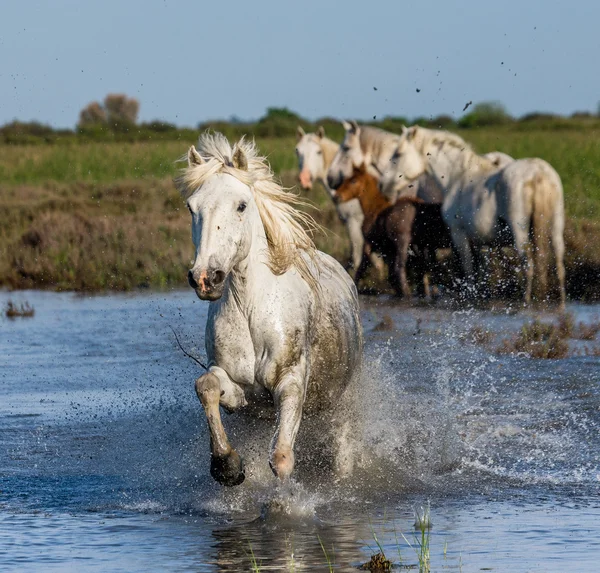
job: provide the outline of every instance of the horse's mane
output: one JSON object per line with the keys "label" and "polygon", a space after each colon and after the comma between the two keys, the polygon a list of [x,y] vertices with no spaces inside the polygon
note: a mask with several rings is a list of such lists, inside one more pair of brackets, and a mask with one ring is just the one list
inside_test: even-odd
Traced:
{"label": "horse's mane", "polygon": [[463,171],[477,166],[485,170],[491,170],[495,168],[494,162],[483,156],[478,155],[467,142],[457,135],[448,131],[431,129],[415,126],[414,129],[412,142],[423,156],[427,153],[429,147],[436,146],[441,150],[445,146],[456,148],[460,151],[461,163],[461,167]]}
{"label": "horse's mane", "polygon": [[[251,188],[266,233],[268,249],[268,266],[274,274],[280,275],[294,267],[314,292],[319,293],[318,270],[319,266],[316,248],[310,234],[319,227],[310,215],[299,210],[295,207],[309,205],[285,189],[277,182],[265,157],[260,156],[254,142],[246,141],[243,137],[232,147],[228,140],[220,133],[205,132],[200,136],[197,149],[204,162],[184,168],[174,182],[184,198],[188,198],[208,179],[218,173],[228,173]],[[236,149],[241,149],[247,160],[247,170],[237,169],[233,164],[233,157]]]}

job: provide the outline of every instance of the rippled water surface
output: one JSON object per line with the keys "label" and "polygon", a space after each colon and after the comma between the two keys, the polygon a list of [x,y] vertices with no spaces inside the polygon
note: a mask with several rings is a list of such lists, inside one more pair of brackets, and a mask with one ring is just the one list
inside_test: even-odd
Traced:
{"label": "rippled water surface", "polygon": [[[418,566],[415,515],[431,507],[431,571],[597,571],[600,558],[600,358],[582,355],[554,361],[495,355],[493,347],[537,313],[498,310],[454,311],[440,307],[412,307],[384,299],[362,300],[366,343],[365,374],[350,412],[361,447],[356,453],[357,468],[350,478],[337,482],[319,458],[326,447],[318,419],[304,422],[299,439],[295,481],[280,487],[268,469],[267,453],[272,421],[257,421],[238,415],[224,417],[229,436],[247,462],[247,481],[237,488],[223,489],[209,478],[208,432],[192,383],[202,371],[176,347],[170,325],[178,331],[187,348],[201,356],[207,307],[190,291],[168,293],[85,297],[44,292],[0,293],[0,302],[28,300],[37,310],[33,319],[0,320],[0,571],[250,571],[254,560],[263,571],[328,571],[328,559],[336,571],[353,571],[382,546],[390,559],[404,567]],[[469,343],[473,326],[490,330],[497,338],[486,346]],[[576,320],[590,321],[600,316],[600,306],[571,306]]]}

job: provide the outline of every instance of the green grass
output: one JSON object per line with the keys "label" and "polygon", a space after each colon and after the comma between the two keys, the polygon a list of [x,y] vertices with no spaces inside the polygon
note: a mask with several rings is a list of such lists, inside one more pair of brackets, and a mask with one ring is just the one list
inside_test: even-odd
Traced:
{"label": "green grass", "polygon": [[[188,216],[171,182],[179,166],[176,161],[195,140],[190,134],[190,141],[101,142],[0,146],[0,285],[18,288],[52,288],[85,290],[128,289],[141,285],[153,287],[185,285],[185,275],[192,253]],[[600,141],[597,129],[575,130],[524,130],[513,127],[466,129],[459,133],[480,152],[499,149],[516,157],[540,156],[554,165],[563,179],[567,215],[566,252],[568,291],[572,298],[588,299],[600,297],[600,249],[594,247],[600,242]],[[332,204],[324,190],[317,184],[306,196],[316,207],[311,213],[327,232],[314,237],[318,247],[344,262],[349,254],[349,241]],[[295,186],[297,172],[294,137],[257,139],[258,145],[286,186]]]}
{"label": "green grass", "polygon": [[[60,145],[0,146],[0,181],[2,185],[35,184],[54,182],[69,183],[76,182],[107,183],[112,181],[170,177],[177,171],[175,160],[183,155],[194,140],[127,143],[91,143]],[[521,131],[513,128],[497,127],[463,130],[458,132],[480,152],[495,150],[503,151],[517,158],[537,156],[544,159],[554,166],[561,176],[565,190],[566,214],[571,217],[600,220],[600,130],[547,130]],[[278,173],[296,169],[295,138],[257,139],[260,150],[268,156],[274,171]]]}

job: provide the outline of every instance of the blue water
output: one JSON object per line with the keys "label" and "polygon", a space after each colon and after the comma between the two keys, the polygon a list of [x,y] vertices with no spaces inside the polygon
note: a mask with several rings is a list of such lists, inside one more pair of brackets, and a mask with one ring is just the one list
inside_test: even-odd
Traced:
{"label": "blue water", "polygon": [[[176,329],[187,349],[201,356],[207,307],[190,291],[93,297],[40,292],[0,293],[0,302],[28,300],[37,310],[31,319],[0,319],[0,571],[249,571],[254,559],[263,571],[326,571],[328,558],[338,571],[352,571],[378,550],[375,536],[393,562],[416,566],[414,513],[431,508],[431,571],[597,571],[600,558],[600,357],[582,355],[549,362],[495,354],[494,347],[539,312],[514,312],[509,309],[457,311],[441,307],[417,307],[368,297],[362,301],[366,341],[365,376],[357,398],[364,454],[354,475],[340,482],[314,465],[311,450],[319,449],[319,428],[304,423],[298,445],[298,466],[294,482],[280,487],[268,470],[267,451],[272,421],[256,422],[238,415],[224,418],[229,434],[248,464],[248,478],[241,487],[226,490],[213,482],[208,473],[208,439],[202,410],[192,384],[202,371],[177,348],[170,326]],[[488,328],[497,338],[486,347],[468,343],[472,326]],[[591,321],[600,314],[600,306],[571,306],[576,320]],[[596,348],[600,341],[572,342],[574,349]],[[387,316],[388,328],[375,328]]]}

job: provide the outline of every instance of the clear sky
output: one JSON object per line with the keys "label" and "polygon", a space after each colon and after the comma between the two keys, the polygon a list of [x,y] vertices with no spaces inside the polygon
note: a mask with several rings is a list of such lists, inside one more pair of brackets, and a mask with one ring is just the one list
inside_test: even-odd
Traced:
{"label": "clear sky", "polygon": [[160,119],[191,127],[202,121],[236,115],[247,120],[259,118],[268,106],[286,106],[311,120],[324,116],[366,119],[388,115],[428,116],[446,113],[460,116],[467,101],[501,100],[512,114],[519,115],[532,111],[549,111],[566,114],[579,110],[596,111],[600,95],[600,0],[458,0],[318,1],[254,0],[250,1],[126,0],[2,0],[0,4],[0,125],[14,119],[37,120],[59,127],[74,127],[81,107],[112,92],[123,92],[141,101],[140,120]]}

